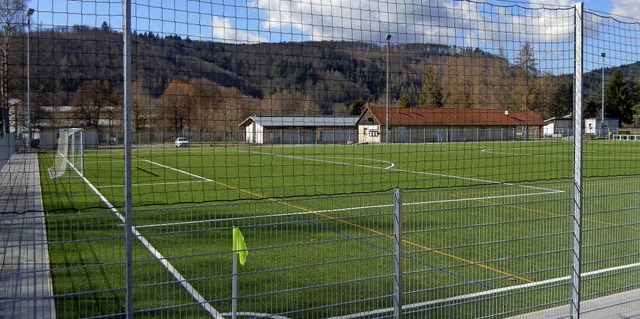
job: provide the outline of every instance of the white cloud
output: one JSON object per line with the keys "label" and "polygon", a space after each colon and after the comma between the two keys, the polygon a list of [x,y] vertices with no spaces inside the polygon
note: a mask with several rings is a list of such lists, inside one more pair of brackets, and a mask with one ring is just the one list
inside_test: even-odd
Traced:
{"label": "white cloud", "polygon": [[[530,10],[514,7],[489,6],[483,3],[445,0],[408,0],[404,1],[388,0],[256,0],[250,5],[261,11],[263,19],[261,29],[276,32],[280,30],[292,30],[311,40],[352,40],[379,43],[383,43],[387,33],[392,34],[393,43],[415,42],[449,44],[459,44],[460,39],[465,39],[465,45],[477,46],[481,44],[514,39],[524,41],[564,41],[573,33],[573,11],[568,9],[573,5],[573,0],[559,0],[550,5],[548,0],[530,0],[529,7],[546,9]],[[506,15],[497,15],[498,11],[502,11]]]}
{"label": "white cloud", "polygon": [[[450,21],[447,0],[431,0],[423,1],[415,0],[394,2],[371,0],[255,0],[255,4],[265,15],[266,19],[262,25],[264,29],[275,31],[279,29],[293,29],[307,36],[312,40],[354,40],[370,42],[382,42],[388,33],[393,35],[394,42],[444,42],[432,40],[435,38],[452,36],[453,30],[446,28]],[[430,22],[434,21],[447,22],[444,27]]]}
{"label": "white cloud", "polygon": [[232,43],[253,43],[266,42],[268,39],[255,34],[258,30],[249,30],[248,28],[245,30],[238,29],[238,26],[233,26],[229,18],[221,18],[217,16],[213,16],[211,25],[212,27],[212,34],[213,38],[221,40],[225,42]]}
{"label": "white cloud", "polygon": [[635,21],[640,14],[640,0],[611,0],[612,8],[610,13],[613,15],[616,15],[624,17],[633,17]]}

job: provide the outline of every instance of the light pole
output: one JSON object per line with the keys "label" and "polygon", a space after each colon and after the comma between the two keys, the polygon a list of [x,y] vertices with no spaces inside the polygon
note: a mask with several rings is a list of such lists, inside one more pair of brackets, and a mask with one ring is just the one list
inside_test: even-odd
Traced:
{"label": "light pole", "polygon": [[35,10],[29,7],[26,11],[27,40],[26,47],[26,102],[26,112],[27,140],[27,150],[31,151],[31,139],[32,141],[31,128],[30,93],[30,20]]}
{"label": "light pole", "polygon": [[602,60],[602,64],[601,71],[602,73],[601,90],[601,132],[602,136],[604,136],[605,122],[605,91],[604,65],[606,55],[605,53],[601,53]]}
{"label": "light pole", "polygon": [[389,73],[390,43],[391,35],[387,33],[386,37],[387,43],[387,48],[386,69],[386,121],[385,125],[386,143],[389,143],[390,136],[389,127]]}

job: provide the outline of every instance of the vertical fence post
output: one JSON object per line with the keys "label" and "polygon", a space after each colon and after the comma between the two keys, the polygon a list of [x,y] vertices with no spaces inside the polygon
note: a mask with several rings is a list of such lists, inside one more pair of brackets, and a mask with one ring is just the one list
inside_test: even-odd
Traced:
{"label": "vertical fence post", "polygon": [[128,0],[123,0],[123,11],[124,15],[123,24],[123,95],[124,117],[124,139],[125,179],[124,183],[125,211],[125,225],[124,230],[125,234],[125,288],[126,318],[133,318],[133,269],[132,242],[133,238],[132,227],[132,167],[131,148],[132,144],[131,123],[131,23],[131,2]]}
{"label": "vertical fence post", "polygon": [[573,190],[572,243],[571,306],[570,312],[571,318],[576,319],[580,318],[581,280],[582,217],[582,150],[582,127],[583,119],[582,108],[583,44],[583,7],[582,3],[576,3],[575,18],[575,45],[574,88],[574,105],[573,109],[574,119],[574,167]]}
{"label": "vertical fence post", "polygon": [[402,197],[401,199],[402,190],[397,187],[394,191],[394,217],[395,251],[394,269],[395,273],[394,296],[394,318],[398,319],[402,318],[402,297],[403,293],[402,286],[402,260],[403,256],[402,249]]}

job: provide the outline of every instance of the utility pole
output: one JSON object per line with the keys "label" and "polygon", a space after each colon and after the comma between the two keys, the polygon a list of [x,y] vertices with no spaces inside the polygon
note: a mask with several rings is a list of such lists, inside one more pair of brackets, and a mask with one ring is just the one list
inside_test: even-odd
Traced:
{"label": "utility pole", "polygon": [[31,149],[32,138],[31,121],[31,112],[30,108],[31,104],[30,99],[30,20],[35,10],[29,7],[26,11],[27,40],[26,47],[26,110],[27,142],[26,148],[29,152]]}
{"label": "utility pole", "polygon": [[386,37],[387,43],[387,47],[386,70],[386,118],[385,125],[386,143],[389,143],[390,139],[389,124],[389,73],[390,45],[391,34],[387,34]]}
{"label": "utility pole", "polygon": [[606,54],[605,53],[601,53],[602,61],[602,65],[601,70],[602,74],[601,89],[601,132],[602,136],[605,136],[605,85],[604,66]]}

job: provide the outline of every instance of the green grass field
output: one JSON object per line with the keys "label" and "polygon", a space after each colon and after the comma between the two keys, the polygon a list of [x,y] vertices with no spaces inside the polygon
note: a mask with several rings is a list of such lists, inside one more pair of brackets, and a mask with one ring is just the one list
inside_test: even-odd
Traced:
{"label": "green grass field", "polygon": [[[143,148],[133,150],[133,223],[139,240],[134,241],[135,307],[140,317],[212,317],[184,286],[185,281],[220,314],[231,310],[231,227],[241,227],[251,252],[239,278],[240,311],[278,314],[292,318],[322,318],[392,307],[393,285],[393,188],[403,188],[404,303],[421,312],[415,317],[467,318],[530,310],[564,302],[569,298],[567,281],[553,280],[570,274],[573,154],[573,143],[558,141],[435,144],[290,146],[239,147]],[[58,317],[71,318],[115,314],[124,312],[124,228],[117,214],[122,214],[124,169],[123,152],[115,150],[85,151],[84,178],[42,179]],[[586,141],[584,151],[584,272],[592,272],[636,263],[640,174],[640,145],[615,141]],[[591,297],[626,286],[638,274],[621,270],[609,275],[592,276],[584,280]],[[53,164],[53,153],[40,155],[40,168],[43,173]],[[175,269],[174,275],[159,260],[168,260]],[[545,285],[507,290],[549,280]],[[510,293],[482,295],[503,288]],[[175,271],[185,277],[181,285],[175,277]],[[446,299],[467,296],[458,303]]]}

